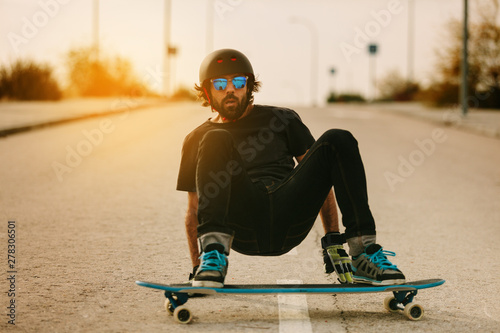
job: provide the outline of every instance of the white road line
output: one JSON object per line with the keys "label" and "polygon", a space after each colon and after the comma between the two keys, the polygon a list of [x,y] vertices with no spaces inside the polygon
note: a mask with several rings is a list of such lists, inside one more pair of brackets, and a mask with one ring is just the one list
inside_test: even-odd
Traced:
{"label": "white road line", "polygon": [[[294,294],[278,294],[279,316],[279,332],[282,333],[296,332],[307,333],[312,332],[312,326],[310,320],[306,295]],[[277,280],[277,284],[302,284],[302,280]]]}

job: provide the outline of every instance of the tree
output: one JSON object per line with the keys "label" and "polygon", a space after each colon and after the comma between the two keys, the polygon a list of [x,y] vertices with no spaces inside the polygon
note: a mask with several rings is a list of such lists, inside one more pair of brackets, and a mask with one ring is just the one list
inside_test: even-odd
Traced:
{"label": "tree", "polygon": [[62,93],[58,83],[52,76],[53,69],[48,65],[36,63],[30,60],[17,60],[13,65],[0,68],[0,98],[6,98],[18,100],[57,100],[62,97]]}
{"label": "tree", "polygon": [[76,93],[77,95],[86,97],[101,96],[123,96],[151,94],[147,87],[136,78],[133,72],[130,62],[120,57],[108,58],[101,54],[99,58],[95,48],[79,48],[68,52],[66,61],[68,68],[69,89]]}
{"label": "tree", "polygon": [[[469,67],[468,84],[469,88],[468,95],[471,106],[500,108],[500,47],[499,0],[481,0],[476,3],[475,14],[469,28]],[[454,19],[447,24],[445,30],[445,41],[442,47],[436,51],[438,59],[432,85],[427,93],[430,99],[438,105],[449,104],[457,104],[459,96],[459,89],[461,82],[461,65],[462,39],[463,33],[461,20]]]}
{"label": "tree", "polygon": [[419,92],[420,88],[419,84],[415,82],[410,82],[406,79],[396,70],[395,70],[388,73],[386,77],[378,84],[378,88],[380,93],[380,99],[390,101],[409,101],[414,99],[415,95]]}

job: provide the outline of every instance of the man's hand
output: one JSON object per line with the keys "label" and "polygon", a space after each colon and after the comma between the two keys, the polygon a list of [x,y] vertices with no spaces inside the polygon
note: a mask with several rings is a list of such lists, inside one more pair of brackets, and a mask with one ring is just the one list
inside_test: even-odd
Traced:
{"label": "man's hand", "polygon": [[331,273],[335,271],[338,277],[338,280],[342,283],[353,283],[353,277],[350,257],[347,254],[342,245],[332,245],[323,250],[324,267],[326,273]]}

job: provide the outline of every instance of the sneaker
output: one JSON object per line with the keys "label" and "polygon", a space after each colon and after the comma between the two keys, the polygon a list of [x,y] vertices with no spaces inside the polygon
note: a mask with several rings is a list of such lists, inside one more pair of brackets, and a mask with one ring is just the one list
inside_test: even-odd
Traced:
{"label": "sneaker", "polygon": [[207,245],[205,250],[200,257],[201,263],[192,281],[192,286],[195,287],[223,288],[225,277],[227,273],[228,262],[227,257],[224,253],[224,246],[217,243]]}
{"label": "sneaker", "polygon": [[356,282],[363,283],[368,283],[374,285],[387,285],[404,284],[406,280],[404,274],[393,264],[387,259],[387,256],[395,256],[395,252],[383,251],[383,248],[377,244],[372,244],[366,247],[365,252],[356,257],[353,257],[352,265],[353,271],[353,277]]}

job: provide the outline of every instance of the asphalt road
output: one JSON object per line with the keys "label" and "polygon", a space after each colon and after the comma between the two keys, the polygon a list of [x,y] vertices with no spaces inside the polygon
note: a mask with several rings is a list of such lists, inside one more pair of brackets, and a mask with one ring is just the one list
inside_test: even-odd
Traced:
{"label": "asphalt road", "polygon": [[[386,313],[382,305],[385,294],[311,295],[289,298],[273,295],[198,298],[188,301],[196,320],[189,326],[178,325],[163,311],[163,293],[136,286],[133,281],[185,282],[190,269],[183,222],[187,195],[174,191],[182,141],[190,130],[209,117],[209,111],[192,104],[180,105],[148,109],[112,117],[98,118],[29,132],[0,139],[0,252],[1,331],[34,332],[272,332],[296,330],[318,332],[445,332],[498,331],[500,316],[497,294],[500,290],[498,255],[500,249],[500,141],[360,106],[339,106],[327,109],[296,108],[315,136],[330,128],[347,128],[357,137],[367,172],[370,202],[377,224],[379,241],[385,249],[398,253],[393,260],[404,272],[409,280],[440,278],[448,280],[444,286],[421,291],[415,299],[427,310],[424,319],[413,323],[402,315]],[[281,257],[268,258],[243,256],[232,252],[227,283],[275,283],[279,280],[299,280],[305,283],[327,283],[335,280],[323,274],[319,242],[322,233],[319,220],[309,237],[294,251]],[[14,247],[8,247],[11,231],[15,230]],[[7,323],[15,318],[14,325]]]}

